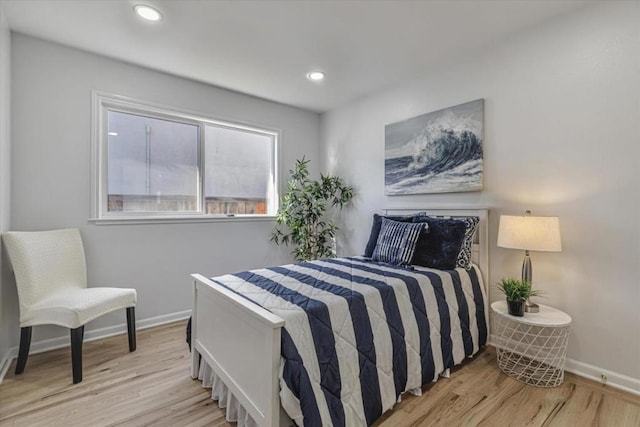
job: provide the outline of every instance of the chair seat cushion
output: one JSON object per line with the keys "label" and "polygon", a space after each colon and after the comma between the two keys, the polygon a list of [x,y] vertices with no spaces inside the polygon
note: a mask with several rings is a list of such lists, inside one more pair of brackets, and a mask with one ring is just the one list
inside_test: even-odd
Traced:
{"label": "chair seat cushion", "polygon": [[137,296],[136,289],[99,287],[97,288],[71,289],[63,289],[46,297],[28,309],[22,308],[21,313],[20,326],[23,327],[44,324],[54,324],[69,328],[77,328],[102,315],[121,308],[132,307],[136,306]]}

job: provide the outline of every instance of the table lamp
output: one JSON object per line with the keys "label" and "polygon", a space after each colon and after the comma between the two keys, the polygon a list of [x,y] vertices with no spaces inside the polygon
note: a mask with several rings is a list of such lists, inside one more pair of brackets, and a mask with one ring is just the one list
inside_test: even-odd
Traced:
{"label": "table lamp", "polygon": [[[531,216],[531,212],[527,210],[524,216],[516,216],[500,215],[497,246],[505,248],[526,250],[522,268],[522,280],[532,284],[532,266],[529,251],[560,252],[562,249],[558,217],[545,217]],[[535,313],[539,311],[539,306],[527,299],[525,307],[525,311]]]}

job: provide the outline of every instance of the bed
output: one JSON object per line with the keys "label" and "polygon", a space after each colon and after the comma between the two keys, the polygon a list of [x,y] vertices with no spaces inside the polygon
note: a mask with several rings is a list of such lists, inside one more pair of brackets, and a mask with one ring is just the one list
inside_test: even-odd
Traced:
{"label": "bed", "polygon": [[369,425],[398,401],[405,392],[420,393],[421,386],[448,374],[450,368],[473,356],[486,342],[489,331],[486,288],[488,267],[487,230],[488,211],[484,209],[396,209],[384,211],[385,216],[425,213],[432,217],[478,218],[470,245],[471,262],[466,268],[436,269],[419,266],[391,265],[360,256],[331,259],[268,268],[209,278],[194,273],[194,301],[192,330],[192,377],[201,379],[204,386],[213,387],[212,395],[227,412],[227,418],[241,425],[277,426],[295,423],[302,425]]}

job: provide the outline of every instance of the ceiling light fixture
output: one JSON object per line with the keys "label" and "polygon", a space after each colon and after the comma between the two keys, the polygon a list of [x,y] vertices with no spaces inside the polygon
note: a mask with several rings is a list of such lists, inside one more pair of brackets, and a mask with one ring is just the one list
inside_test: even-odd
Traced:
{"label": "ceiling light fixture", "polygon": [[134,6],[134,10],[137,15],[142,18],[149,21],[158,21],[162,19],[162,14],[156,9],[150,6],[146,5],[139,4]]}
{"label": "ceiling light fixture", "polygon": [[320,71],[313,71],[308,73],[307,74],[307,78],[312,81],[320,81],[324,79],[325,77],[325,73]]}

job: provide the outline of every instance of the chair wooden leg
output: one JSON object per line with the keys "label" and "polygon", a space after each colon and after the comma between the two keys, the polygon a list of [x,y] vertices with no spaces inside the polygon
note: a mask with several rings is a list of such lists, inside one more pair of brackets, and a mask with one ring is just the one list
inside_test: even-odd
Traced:
{"label": "chair wooden leg", "polygon": [[32,327],[22,327],[21,330],[19,352],[15,372],[16,375],[22,374],[25,368],[29,352],[32,333]]}
{"label": "chair wooden leg", "polygon": [[136,339],[135,316],[135,307],[126,307],[127,322],[127,326],[129,347],[129,351],[132,352],[136,350]]}
{"label": "chair wooden leg", "polygon": [[84,332],[84,326],[74,329],[70,329],[71,341],[72,361],[73,383],[76,384],[82,381],[82,348]]}

